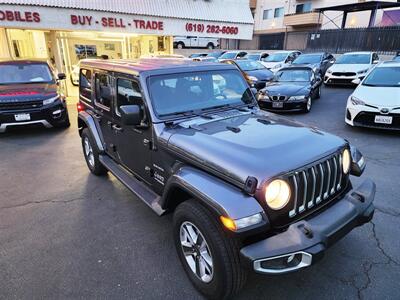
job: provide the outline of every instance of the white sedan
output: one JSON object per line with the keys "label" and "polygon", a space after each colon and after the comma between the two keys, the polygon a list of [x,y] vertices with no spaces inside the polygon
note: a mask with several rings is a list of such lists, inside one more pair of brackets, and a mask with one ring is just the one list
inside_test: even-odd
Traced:
{"label": "white sedan", "polygon": [[327,85],[331,85],[340,84],[338,85],[351,84],[354,79],[358,79],[362,80],[370,69],[379,62],[379,56],[374,52],[349,52],[351,53],[346,53],[339,57],[336,61],[327,71],[324,78],[324,83]]}
{"label": "white sedan", "polygon": [[352,126],[360,126],[364,127],[400,130],[400,62],[388,61],[380,64],[371,70],[361,82],[358,78],[353,81],[354,84],[359,84],[351,96],[348,98],[346,110],[345,122]]}

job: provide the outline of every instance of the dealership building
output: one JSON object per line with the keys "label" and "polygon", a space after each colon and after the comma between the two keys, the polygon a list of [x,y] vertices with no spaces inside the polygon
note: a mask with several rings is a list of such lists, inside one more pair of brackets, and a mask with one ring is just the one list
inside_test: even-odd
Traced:
{"label": "dealership building", "polygon": [[253,31],[253,19],[249,6],[248,0],[88,0],[0,0],[0,59],[19,58],[42,58],[50,60],[59,72],[70,73],[72,69],[82,58],[107,56],[114,59],[121,58],[131,59],[146,56],[169,54],[173,54],[173,36],[185,36],[214,37],[224,39],[251,39]]}

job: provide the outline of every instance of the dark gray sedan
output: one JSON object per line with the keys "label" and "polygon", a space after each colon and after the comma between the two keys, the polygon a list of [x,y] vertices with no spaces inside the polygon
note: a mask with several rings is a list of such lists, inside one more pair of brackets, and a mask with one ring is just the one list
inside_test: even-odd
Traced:
{"label": "dark gray sedan", "polygon": [[323,77],[328,68],[334,64],[336,60],[332,54],[324,52],[320,52],[322,53],[317,53],[303,54],[299,56],[293,61],[292,65],[295,66],[303,66],[312,68],[315,73],[318,73]]}

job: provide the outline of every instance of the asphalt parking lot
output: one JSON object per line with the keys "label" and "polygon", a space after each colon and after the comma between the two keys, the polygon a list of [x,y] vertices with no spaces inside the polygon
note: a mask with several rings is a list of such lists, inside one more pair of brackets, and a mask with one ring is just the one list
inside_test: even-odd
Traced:
{"label": "asphalt parking lot", "polygon": [[[0,135],[0,299],[119,298],[146,299],[201,299],[199,295],[189,282],[178,260],[172,240],[171,216],[159,218],[144,204],[137,199],[113,176],[95,177],[89,173],[82,154],[80,140],[77,133],[75,106],[70,106],[71,129],[65,130],[19,129]],[[324,260],[312,267],[295,273],[277,277],[269,277],[251,274],[247,284],[237,299],[355,299],[397,299],[400,279],[400,184],[400,133],[351,128],[344,124],[344,110],[347,97],[352,89],[326,88],[322,92],[322,98],[315,101],[310,114],[287,114],[292,118],[346,138],[363,152],[368,163],[364,176],[373,178],[377,185],[376,205],[377,209],[372,222],[353,231],[329,250]],[[356,186],[362,179],[354,178],[353,182]]]}

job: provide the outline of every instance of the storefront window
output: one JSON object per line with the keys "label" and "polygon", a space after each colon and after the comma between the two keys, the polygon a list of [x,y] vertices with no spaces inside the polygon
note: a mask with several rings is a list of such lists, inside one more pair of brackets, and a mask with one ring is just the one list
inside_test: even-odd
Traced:
{"label": "storefront window", "polygon": [[97,55],[97,50],[96,45],[83,45],[75,44],[75,52],[77,56],[78,59],[81,59],[91,57],[96,57]]}

